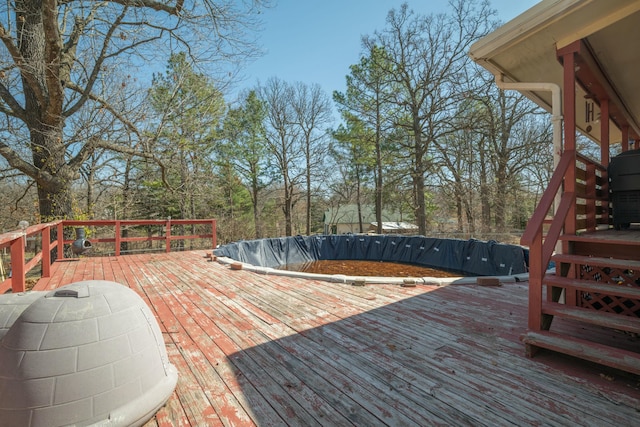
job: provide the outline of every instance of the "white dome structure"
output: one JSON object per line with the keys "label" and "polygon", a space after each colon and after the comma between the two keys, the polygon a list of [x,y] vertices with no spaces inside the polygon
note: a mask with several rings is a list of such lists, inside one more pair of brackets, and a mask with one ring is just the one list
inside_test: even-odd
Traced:
{"label": "white dome structure", "polygon": [[50,292],[31,292],[23,294],[0,295],[0,426],[61,426],[65,425],[136,426],[144,424],[170,397],[177,383],[177,371],[169,361],[161,332],[152,312],[140,297],[132,290],[117,283],[105,281],[84,281],[71,284]]}

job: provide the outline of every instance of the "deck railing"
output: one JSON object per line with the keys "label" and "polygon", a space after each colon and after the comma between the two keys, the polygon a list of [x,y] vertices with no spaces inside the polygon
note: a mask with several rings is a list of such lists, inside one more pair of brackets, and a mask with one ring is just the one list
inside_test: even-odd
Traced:
{"label": "deck railing", "polygon": [[[528,325],[530,330],[540,331],[542,327],[542,294],[544,276],[561,234],[570,234],[582,230],[591,231],[596,229],[598,225],[609,225],[608,179],[606,168],[585,156],[573,151],[564,151],[547,187],[521,238],[521,244],[530,248],[529,270],[529,312]],[[562,189],[560,201],[554,212],[551,212],[555,196]]]}
{"label": "deck railing", "polygon": [[[77,239],[65,237],[65,228],[92,227],[113,228],[112,237],[94,237],[88,238],[92,245],[99,243],[113,244],[113,256],[121,256],[121,244],[131,242],[145,242],[164,241],[164,251],[171,252],[171,243],[179,240],[206,239],[211,241],[211,249],[216,247],[216,219],[177,220],[172,218],[165,220],[63,220],[30,226],[22,230],[6,233],[0,235],[0,250],[9,249],[10,259],[9,277],[0,282],[0,294],[8,291],[17,292],[25,291],[27,274],[37,266],[41,264],[41,277],[50,277],[52,260],[60,260],[65,258],[65,245],[70,245]],[[157,227],[163,231],[155,235],[151,233],[145,236],[133,236],[123,235],[123,230],[129,228],[139,226]],[[211,233],[177,234],[172,227],[197,226],[202,225],[210,227]],[[27,261],[25,248],[30,237],[41,241],[40,251],[36,250],[33,257]]]}

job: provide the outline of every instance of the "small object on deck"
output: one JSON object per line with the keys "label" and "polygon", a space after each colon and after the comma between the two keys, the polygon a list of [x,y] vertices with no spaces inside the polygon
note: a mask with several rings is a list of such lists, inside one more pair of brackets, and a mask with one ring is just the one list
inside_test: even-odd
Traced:
{"label": "small object on deck", "polygon": [[230,264],[230,268],[233,270],[241,270],[243,268],[242,263],[236,263],[238,262]]}
{"label": "small object on deck", "polygon": [[86,236],[84,228],[80,227],[75,229],[76,233],[76,239],[71,246],[71,250],[74,255],[80,255],[84,254],[92,249],[92,245],[90,241],[85,238]]}
{"label": "small object on deck", "polygon": [[405,278],[402,283],[401,286],[402,287],[416,287],[416,283],[415,279]]}
{"label": "small object on deck", "polygon": [[498,278],[494,277],[479,277],[476,279],[476,283],[481,286],[501,286],[500,280]]}
{"label": "small object on deck", "polygon": [[352,286],[365,286],[365,279],[363,278],[357,278],[352,282]]}

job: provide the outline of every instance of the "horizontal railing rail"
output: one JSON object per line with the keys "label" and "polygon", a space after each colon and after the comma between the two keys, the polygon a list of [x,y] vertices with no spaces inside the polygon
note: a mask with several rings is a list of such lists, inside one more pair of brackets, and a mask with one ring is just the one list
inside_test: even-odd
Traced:
{"label": "horizontal railing rail", "polygon": [[[104,227],[113,229],[112,237],[91,237],[91,243],[100,243],[113,244],[113,254],[117,256],[121,255],[121,243],[164,241],[165,252],[170,252],[172,241],[200,239],[210,240],[212,249],[216,247],[216,219],[167,219],[165,220],[63,220],[30,226],[24,229],[6,233],[0,235],[0,250],[5,251],[9,248],[9,262],[8,277],[0,282],[0,295],[10,290],[14,292],[25,292],[27,274],[39,265],[41,266],[41,277],[50,277],[52,261],[64,259],[65,255],[64,246],[73,244],[76,239],[65,237],[65,228],[93,227]],[[154,226],[163,232],[158,235],[149,234],[145,236],[123,236],[123,230],[141,226]],[[210,229],[210,233],[176,234],[173,227],[202,225]],[[26,245],[29,238],[39,239],[41,243],[40,250],[34,250],[34,255],[26,261]],[[55,249],[54,258],[51,254]]]}
{"label": "horizontal railing rail", "polygon": [[580,153],[576,153],[576,177],[577,181],[576,186],[576,230],[594,231],[600,226],[608,226],[610,221],[609,210],[609,193],[607,168],[603,165],[592,159]]}

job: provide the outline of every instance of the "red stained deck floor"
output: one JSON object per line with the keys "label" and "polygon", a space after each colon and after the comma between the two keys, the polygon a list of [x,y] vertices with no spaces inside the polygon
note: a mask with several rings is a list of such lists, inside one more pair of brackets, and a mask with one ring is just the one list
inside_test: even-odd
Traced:
{"label": "red stained deck floor", "polygon": [[[80,280],[101,279],[116,281],[135,289],[156,312],[172,363],[180,370],[176,393],[146,426],[284,426],[348,426],[515,425],[576,426],[637,426],[640,418],[640,378],[545,351],[533,359],[524,358],[524,346],[518,338],[526,329],[527,283],[517,283],[496,287],[466,285],[401,287],[396,285],[369,285],[364,287],[255,274],[247,271],[236,271],[207,259],[205,251],[66,260],[54,263],[52,277],[38,281],[36,289],[51,289]],[[573,329],[575,334],[598,334],[640,351],[638,337],[581,329],[557,319],[552,327]]]}

